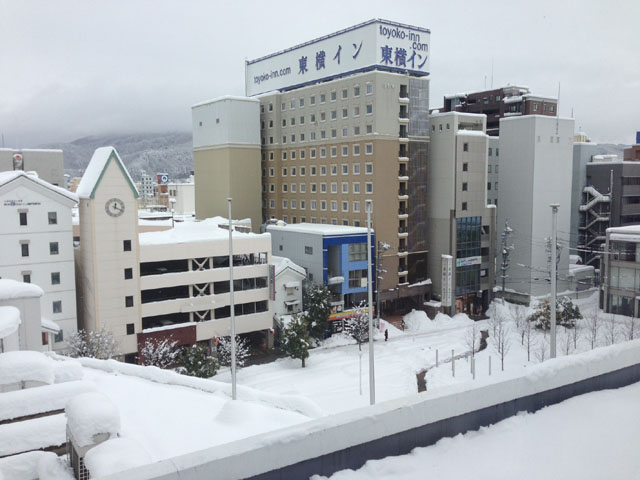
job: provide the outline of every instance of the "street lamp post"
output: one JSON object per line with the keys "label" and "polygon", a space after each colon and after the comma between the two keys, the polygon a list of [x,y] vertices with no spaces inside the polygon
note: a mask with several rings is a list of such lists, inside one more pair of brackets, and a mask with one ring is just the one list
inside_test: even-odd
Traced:
{"label": "street lamp post", "polygon": [[237,396],[236,387],[236,351],[235,332],[234,291],[233,268],[233,250],[232,233],[233,229],[232,224],[232,198],[228,198],[228,218],[229,240],[229,261],[230,295],[230,309],[231,347],[231,369],[232,391],[232,399],[236,400]]}
{"label": "street lamp post", "polygon": [[550,274],[551,284],[550,312],[551,328],[550,358],[556,358],[556,308],[557,270],[556,266],[557,258],[557,216],[559,204],[553,202],[550,206],[552,210],[552,227],[551,250],[551,270]]}
{"label": "street lamp post", "polygon": [[368,279],[367,283],[368,301],[369,353],[369,378],[370,400],[371,405],[375,405],[375,375],[374,368],[373,319],[372,283],[373,277],[371,246],[371,224],[372,200],[366,200],[367,226],[367,255]]}
{"label": "street lamp post", "polygon": [[175,207],[176,199],[174,198],[170,198],[169,201],[171,206],[172,222],[172,228],[174,228],[174,219]]}

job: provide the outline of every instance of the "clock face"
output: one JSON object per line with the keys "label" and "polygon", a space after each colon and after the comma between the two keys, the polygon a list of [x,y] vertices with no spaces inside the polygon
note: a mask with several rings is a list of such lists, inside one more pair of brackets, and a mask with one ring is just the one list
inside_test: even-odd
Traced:
{"label": "clock face", "polygon": [[123,214],[125,210],[125,206],[123,201],[117,198],[110,198],[105,204],[105,210],[107,214],[113,217],[117,217]]}

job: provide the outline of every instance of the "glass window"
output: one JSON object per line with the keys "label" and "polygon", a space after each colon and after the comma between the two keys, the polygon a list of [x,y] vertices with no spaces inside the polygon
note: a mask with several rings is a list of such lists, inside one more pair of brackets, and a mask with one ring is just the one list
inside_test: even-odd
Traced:
{"label": "glass window", "polygon": [[360,87],[358,86],[354,86],[354,96],[356,97],[360,96]]}
{"label": "glass window", "polygon": [[60,284],[60,272],[51,272],[51,283],[52,285],[56,285]]}
{"label": "glass window", "polygon": [[369,175],[372,174],[373,174],[373,164],[371,163],[366,163],[365,166],[365,174]]}
{"label": "glass window", "polygon": [[344,157],[348,156],[348,146],[344,145],[346,146],[342,146],[342,156]]}
{"label": "glass window", "polygon": [[369,95],[373,93],[373,85],[371,83],[367,83],[366,86],[366,94]]}
{"label": "glass window", "polygon": [[29,255],[29,244],[27,243],[22,243],[21,246],[21,256],[24,257],[28,257]]}
{"label": "glass window", "polygon": [[343,108],[342,111],[342,118],[344,119],[348,118],[348,110],[347,108]]}
{"label": "glass window", "polygon": [[353,115],[356,117],[358,117],[360,114],[360,107],[358,106],[354,106],[354,111]]}
{"label": "glass window", "polygon": [[349,210],[349,202],[347,201],[342,201],[342,212],[348,212]]}
{"label": "glass window", "polygon": [[52,306],[52,313],[56,314],[57,313],[62,313],[62,301],[58,300],[57,301],[53,301]]}
{"label": "glass window", "polygon": [[366,107],[366,113],[367,115],[371,115],[373,112],[373,105],[371,104],[367,104]]}
{"label": "glass window", "polygon": [[337,97],[337,95],[336,91],[332,91],[330,94],[331,98],[331,101],[336,101]]}
{"label": "glass window", "polygon": [[348,164],[342,164],[341,168],[342,174],[343,175],[348,175],[349,171],[349,167]]}
{"label": "glass window", "polygon": [[367,261],[367,243],[353,243],[348,245],[348,254],[349,262]]}
{"label": "glass window", "polygon": [[373,132],[373,129],[371,124],[367,124],[369,125],[366,125],[366,133],[369,134]]}
{"label": "glass window", "polygon": [[332,146],[331,149],[331,157],[337,157],[337,148],[336,146]]}
{"label": "glass window", "polygon": [[310,105],[315,105],[316,101],[316,99],[315,95],[314,95],[310,97]]}
{"label": "glass window", "polygon": [[57,224],[57,212],[48,212],[48,223],[49,225],[53,225]]}
{"label": "glass window", "polygon": [[50,242],[49,244],[50,250],[50,254],[53,255],[58,255],[59,253],[59,246],[58,242]]}
{"label": "glass window", "polygon": [[360,270],[353,270],[349,271],[349,288],[363,288],[367,287],[367,269],[362,269]]}
{"label": "glass window", "polygon": [[326,101],[326,94],[322,93],[320,96],[320,103],[325,103]]}
{"label": "glass window", "polygon": [[352,185],[353,193],[355,194],[359,194],[360,192],[360,183],[358,182],[353,182]]}
{"label": "glass window", "polygon": [[337,186],[337,182],[332,182],[331,185],[331,192],[332,194],[336,194],[338,190]]}
{"label": "glass window", "polygon": [[360,145],[356,144],[354,144],[353,147],[353,155],[356,156],[360,155]]}
{"label": "glass window", "polygon": [[360,211],[360,202],[358,201],[353,201],[353,212],[355,213],[359,213]]}
{"label": "glass window", "polygon": [[352,173],[355,175],[359,175],[360,173],[360,164],[358,163],[354,163],[352,166]]}
{"label": "glass window", "polygon": [[19,212],[19,222],[20,226],[26,226],[27,224],[27,212]]}
{"label": "glass window", "polygon": [[366,155],[370,155],[373,154],[373,144],[369,143],[370,144],[365,144],[365,153]]}
{"label": "glass window", "polygon": [[337,205],[337,201],[333,200],[331,202],[331,211],[336,211],[338,210]]}
{"label": "glass window", "polygon": [[342,92],[342,99],[347,99],[348,97],[348,89],[343,89]]}
{"label": "glass window", "polygon": [[349,192],[349,186],[348,182],[342,182],[342,193],[344,194],[348,194]]}
{"label": "glass window", "polygon": [[365,193],[370,194],[374,193],[373,192],[373,183],[369,182],[366,182],[365,187]]}

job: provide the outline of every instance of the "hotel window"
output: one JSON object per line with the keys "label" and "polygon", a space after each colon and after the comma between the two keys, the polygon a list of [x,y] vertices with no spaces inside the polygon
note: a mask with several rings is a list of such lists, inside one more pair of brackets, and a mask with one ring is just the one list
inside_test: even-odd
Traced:
{"label": "hotel window", "polygon": [[373,85],[371,83],[367,83],[366,86],[366,95],[369,95],[373,93]]}
{"label": "hotel window", "polygon": [[291,117],[290,121],[290,125],[293,126],[295,126],[296,122],[296,121],[295,117]]}
{"label": "hotel window", "polygon": [[336,120],[337,118],[337,112],[336,110],[332,110],[331,113],[331,120]]}
{"label": "hotel window", "polygon": [[352,209],[354,213],[359,213],[360,211],[360,202],[358,201],[353,201],[352,206],[353,204],[353,209]]}
{"label": "hotel window", "polygon": [[331,128],[331,138],[336,138],[337,136],[337,129],[333,128],[332,130]]}
{"label": "hotel window", "polygon": [[467,202],[462,202],[462,210],[465,211],[467,210]]}
{"label": "hotel window", "polygon": [[343,89],[342,92],[342,99],[347,99],[348,97],[348,89]]}
{"label": "hotel window", "polygon": [[291,186],[291,193],[297,193],[297,185],[296,183],[292,183]]}
{"label": "hotel window", "polygon": [[284,111],[286,110],[286,103],[283,102],[281,105],[281,110]]}
{"label": "hotel window", "polygon": [[353,182],[352,185],[352,189],[354,194],[360,194],[360,183],[358,182]]}
{"label": "hotel window", "polygon": [[51,272],[51,283],[52,285],[56,285],[60,284],[60,272]]}
{"label": "hotel window", "polygon": [[349,192],[349,186],[348,182],[342,182],[342,193],[344,194],[348,194]]}
{"label": "hotel window", "polygon": [[320,93],[320,103],[322,104],[326,102],[326,94],[322,93],[321,95]]}
{"label": "hotel window", "polygon": [[358,163],[356,163],[352,165],[352,171],[353,175],[359,175],[360,173],[360,164]]}
{"label": "hotel window", "polygon": [[300,98],[299,101],[299,107],[304,107],[305,103],[304,98]]}
{"label": "hotel window", "polygon": [[284,167],[282,169],[282,176],[285,177],[287,176],[287,169],[288,168]]}
{"label": "hotel window", "polygon": [[[305,210],[306,208],[306,201],[304,200],[300,200],[300,208],[301,210]],[[304,217],[302,217],[300,221],[304,223]]]}
{"label": "hotel window", "polygon": [[300,150],[300,159],[303,160],[305,159],[306,154],[305,150]]}
{"label": "hotel window", "polygon": [[291,160],[295,160],[296,158],[296,151],[294,150],[295,151],[291,151],[291,156],[290,154]]}
{"label": "hotel window", "polygon": [[356,97],[360,96],[360,87],[358,86],[354,86],[354,94],[352,94]]}
{"label": "hotel window", "polygon": [[310,209],[314,211],[317,209],[317,201],[315,200],[311,200],[310,203]]}
{"label": "hotel window", "polygon": [[464,144],[463,142],[463,150],[464,152],[468,152],[469,150],[469,145],[466,141]]}
{"label": "hotel window", "polygon": [[463,171],[468,171],[468,163],[464,162],[466,163],[463,163],[462,168]]}
{"label": "hotel window", "polygon": [[286,119],[282,119],[282,127],[286,127],[287,123]]}
{"label": "hotel window", "polygon": [[323,183],[320,184],[320,193],[327,193],[327,184],[323,182]]}
{"label": "hotel window", "polygon": [[349,165],[347,164],[342,164],[341,169],[342,167],[342,175],[348,175],[349,171]]}
{"label": "hotel window", "polygon": [[348,135],[348,127],[343,127],[342,132],[342,137],[347,137]]}
{"label": "hotel window", "polygon": [[272,128],[273,126],[273,121],[271,118],[269,121],[269,128]]}
{"label": "hotel window", "polygon": [[306,185],[305,183],[301,183],[300,186],[300,193],[306,193]]}
{"label": "hotel window", "polygon": [[269,191],[272,193],[276,192],[275,191],[275,184],[270,184],[269,187]]}
{"label": "hotel window", "polygon": [[131,251],[132,249],[132,247],[131,240],[124,240],[123,243],[123,250],[126,251]]}
{"label": "hotel window", "polygon": [[348,110],[347,108],[343,108],[342,111],[342,118],[344,119],[348,118]]}
{"label": "hotel window", "polygon": [[283,135],[282,139],[282,143],[285,144],[287,143],[287,139],[286,135]]}
{"label": "hotel window", "polygon": [[338,209],[337,205],[337,201],[333,200],[331,202],[331,211],[337,211]]}
{"label": "hotel window", "polygon": [[330,91],[331,101],[336,101],[337,97],[337,95],[336,91],[332,91],[331,93]]}
{"label": "hotel window", "polygon": [[50,250],[50,254],[53,255],[58,255],[59,253],[59,246],[58,242],[50,242],[49,244]]}
{"label": "hotel window", "polygon": [[533,106],[533,111],[536,112],[538,111],[538,103],[534,103]]}
{"label": "hotel window", "polygon": [[274,177],[275,175],[275,169],[272,167],[270,167],[269,170],[269,175],[270,177]]}
{"label": "hotel window", "polygon": [[332,194],[336,194],[338,190],[337,186],[337,182],[332,182],[331,185],[331,192]]}
{"label": "hotel window", "polygon": [[271,103],[269,103],[268,107],[268,111],[273,111],[273,104]]}
{"label": "hotel window", "polygon": [[320,111],[320,121],[322,122],[326,121],[326,114],[323,110],[321,113]]}
{"label": "hotel window", "polygon": [[360,154],[360,145],[356,144],[357,145],[353,145],[353,155],[355,156],[359,156]]}
{"label": "hotel window", "polygon": [[344,145],[346,146],[342,146],[342,156],[344,157],[348,156],[348,146]]}
{"label": "hotel window", "polygon": [[365,193],[370,194],[374,193],[373,192],[373,183],[369,182],[365,183]]}
{"label": "hotel window", "polygon": [[321,209],[322,211],[326,211],[327,207],[326,201],[324,200],[323,200],[319,203],[321,203]]}
{"label": "hotel window", "polygon": [[304,125],[305,123],[305,118],[304,116],[300,116],[299,119],[299,123],[300,125]]}
{"label": "hotel window", "polygon": [[313,147],[310,151],[310,157],[311,159],[315,159],[316,157],[316,149],[314,148]]}
{"label": "hotel window", "polygon": [[370,144],[365,144],[365,155],[372,155],[373,153],[373,144],[369,143]]}
{"label": "hotel window", "polygon": [[291,209],[297,209],[297,203],[296,199],[292,199],[291,202]]}
{"label": "hotel window", "polygon": [[467,191],[468,189],[468,184],[467,182],[463,182],[462,185],[462,191]]}
{"label": "hotel window", "polygon": [[326,158],[326,149],[325,147],[321,147],[320,152],[320,158]]}
{"label": "hotel window", "polygon": [[321,139],[325,139],[326,137],[326,132],[325,130],[321,130],[320,134]]}
{"label": "hotel window", "polygon": [[19,212],[19,222],[20,226],[26,226],[27,224],[27,212]]}
{"label": "hotel window", "polygon": [[301,168],[300,166],[300,176],[305,176],[306,174],[306,167],[302,166]]}
{"label": "hotel window", "polygon": [[291,99],[290,103],[290,107],[291,109],[295,109],[295,99]]}
{"label": "hotel window", "polygon": [[315,95],[314,95],[310,97],[310,105],[315,105],[316,101],[316,99]]}
{"label": "hotel window", "polygon": [[354,106],[354,111],[353,115],[356,117],[360,116],[360,107],[358,106]]}
{"label": "hotel window", "polygon": [[270,201],[270,208],[273,209],[275,208],[275,201],[276,200],[272,199]]}
{"label": "hotel window", "polygon": [[347,201],[342,201],[342,212],[348,212],[349,210],[349,202]]}
{"label": "hotel window", "polygon": [[310,168],[310,175],[312,176],[316,176],[317,172],[317,167],[314,165],[313,164]]}
{"label": "hotel window", "polygon": [[354,135],[360,135],[360,126],[354,126]]}
{"label": "hotel window", "polygon": [[287,193],[288,191],[288,184],[284,183],[282,185],[282,191],[283,193]]}
{"label": "hotel window", "polygon": [[331,157],[337,157],[337,148],[336,146],[332,146],[331,149]]}
{"label": "hotel window", "polygon": [[273,136],[270,136],[269,139],[269,144],[273,144],[274,143]]}
{"label": "hotel window", "polygon": [[315,123],[316,121],[316,116],[315,114],[311,114],[310,117],[310,121],[311,123]]}
{"label": "hotel window", "polygon": [[327,172],[327,168],[326,165],[321,165],[320,168],[320,175],[322,176],[326,176]]}
{"label": "hotel window", "polygon": [[373,129],[372,124],[368,124],[367,126],[366,124],[366,133],[369,134],[373,132]]}
{"label": "hotel window", "polygon": [[317,191],[317,184],[315,183],[311,183],[310,185],[310,189],[311,193],[316,193]]}
{"label": "hotel window", "polygon": [[292,134],[291,137],[291,143],[295,143],[296,139],[296,135],[294,134]]}
{"label": "hotel window", "polygon": [[337,164],[331,164],[331,174],[332,176],[337,175],[338,171],[337,166]]}
{"label": "hotel window", "polygon": [[373,112],[373,105],[371,104],[367,104],[366,107],[366,115],[371,115]]}
{"label": "hotel window", "polygon": [[366,175],[370,175],[373,174],[373,163],[365,163],[365,173]]}
{"label": "hotel window", "polygon": [[283,199],[282,202],[282,207],[283,209],[287,209],[288,207],[288,203],[287,199]]}
{"label": "hotel window", "polygon": [[58,300],[59,301],[53,301],[52,306],[52,313],[56,314],[57,313],[62,313],[62,302]]}

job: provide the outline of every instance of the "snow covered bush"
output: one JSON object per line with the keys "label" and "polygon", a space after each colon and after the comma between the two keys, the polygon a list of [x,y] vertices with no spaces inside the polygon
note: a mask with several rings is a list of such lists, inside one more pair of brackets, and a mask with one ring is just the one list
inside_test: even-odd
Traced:
{"label": "snow covered bush", "polygon": [[179,362],[181,366],[180,373],[201,378],[208,378],[214,376],[218,369],[218,362],[214,357],[207,355],[207,348],[196,344],[191,347],[184,347],[179,358]]}
{"label": "snow covered bush", "polygon": [[148,366],[155,366],[164,369],[172,366],[175,364],[180,352],[176,347],[177,347],[178,342],[170,338],[166,338],[161,340],[151,339],[146,339],[143,347],[141,350],[141,364]]}
{"label": "snow covered bush", "polygon": [[[216,349],[219,363],[223,366],[231,366],[231,336],[219,337]],[[235,342],[236,346],[236,368],[242,368],[245,364],[246,360],[250,357],[250,351],[247,339],[242,337],[236,336]]]}
{"label": "snow covered bush", "polygon": [[363,301],[356,307],[355,307],[353,316],[344,320],[344,332],[354,338],[358,344],[360,350],[362,350],[362,344],[368,340],[368,312]]}
{"label": "snow covered bush", "polygon": [[308,329],[310,336],[318,340],[322,340],[330,329],[328,318],[331,312],[330,292],[326,286],[322,285],[313,284],[305,290],[304,294],[303,303],[306,314],[306,319],[308,323]]}
{"label": "snow covered bush", "polygon": [[[576,324],[576,320],[581,319],[582,315],[577,305],[574,304],[569,297],[562,297],[556,301],[556,324],[568,328],[573,328]],[[546,331],[550,329],[550,304],[549,300],[544,300],[539,303],[534,311],[529,317],[529,321],[534,322],[536,328]]]}
{"label": "snow covered bush", "polygon": [[98,331],[87,332],[81,329],[69,337],[68,343],[70,356],[75,357],[87,357],[101,359],[109,359],[119,354],[118,347],[118,343],[112,333],[103,328]]}
{"label": "snow covered bush", "polygon": [[289,357],[302,360],[302,368],[305,368],[305,359],[309,357],[310,339],[308,331],[307,322],[303,316],[297,315],[293,315],[290,322],[285,326],[283,333],[283,350]]}

